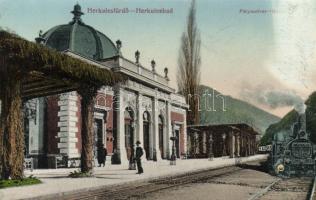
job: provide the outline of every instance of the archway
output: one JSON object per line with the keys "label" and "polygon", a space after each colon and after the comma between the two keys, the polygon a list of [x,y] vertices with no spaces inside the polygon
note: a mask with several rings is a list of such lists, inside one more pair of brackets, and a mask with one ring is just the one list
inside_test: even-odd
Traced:
{"label": "archway", "polygon": [[127,159],[130,160],[130,158],[133,152],[134,138],[134,125],[133,127],[134,121],[134,114],[133,110],[129,107],[125,109],[124,116],[124,120],[125,126],[124,124],[125,130],[125,146],[127,155]]}
{"label": "archway", "polygon": [[164,135],[164,125],[163,116],[161,115],[159,115],[158,122],[158,126],[159,142],[159,147],[161,154],[161,158],[165,158],[164,155],[164,138],[165,140]]}
{"label": "archway", "polygon": [[144,138],[143,145],[144,149],[146,153],[146,159],[149,160],[150,158],[150,115],[148,111],[145,111],[143,114],[143,140]]}

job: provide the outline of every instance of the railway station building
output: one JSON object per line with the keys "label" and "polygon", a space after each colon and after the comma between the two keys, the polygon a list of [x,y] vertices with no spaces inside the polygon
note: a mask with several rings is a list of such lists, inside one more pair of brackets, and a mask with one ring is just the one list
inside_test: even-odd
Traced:
{"label": "railway station building", "polygon": [[[174,88],[170,87],[168,73],[168,68],[159,67],[154,60],[148,62],[149,67],[141,61],[140,51],[135,51],[135,59],[131,60],[122,55],[121,50],[123,43],[119,40],[114,42],[103,33],[84,23],[81,8],[77,3],[72,12],[73,18],[69,23],[55,26],[44,33],[40,32],[36,42],[80,60],[100,67],[118,72],[127,78],[126,82],[117,84],[113,87],[105,86],[100,89],[96,96],[94,110],[94,154],[97,158],[97,149],[100,145],[106,148],[109,156],[115,156],[116,159],[112,159],[113,164],[127,163],[133,151],[133,145],[139,140],[145,152],[144,159],[156,161],[170,158],[172,146],[171,136],[175,136],[176,156],[180,157],[186,153],[187,140],[186,111],[188,107],[183,96],[177,94]],[[56,158],[62,156],[69,160],[73,160],[72,165],[80,164],[81,140],[81,116],[80,95],[76,92],[69,92],[40,98],[31,99],[24,104],[25,152],[25,157],[33,159],[35,168],[56,167]],[[164,71],[162,76],[158,71]]]}
{"label": "railway station building", "polygon": [[188,156],[192,158],[207,158],[211,156],[216,157],[222,157],[229,156],[230,158],[237,157],[244,157],[254,155],[257,151],[257,144],[256,137],[258,133],[255,129],[248,125],[243,123],[241,124],[231,124],[209,125],[196,125],[188,126]]}

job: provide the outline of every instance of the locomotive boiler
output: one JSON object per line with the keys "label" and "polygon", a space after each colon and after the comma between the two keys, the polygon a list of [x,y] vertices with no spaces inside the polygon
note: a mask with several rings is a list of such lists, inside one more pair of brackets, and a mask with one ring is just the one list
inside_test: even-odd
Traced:
{"label": "locomotive boiler", "polygon": [[275,174],[279,176],[285,177],[300,176],[315,176],[315,156],[313,143],[310,141],[309,134],[306,130],[306,114],[300,114],[297,122],[293,124],[291,130],[287,131],[283,131],[276,134],[274,136],[272,144],[272,150],[270,156],[271,171]]}

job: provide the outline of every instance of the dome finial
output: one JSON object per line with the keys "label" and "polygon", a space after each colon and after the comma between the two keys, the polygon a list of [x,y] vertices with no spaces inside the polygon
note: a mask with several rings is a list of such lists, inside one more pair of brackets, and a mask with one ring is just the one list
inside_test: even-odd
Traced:
{"label": "dome finial", "polygon": [[135,53],[136,62],[134,63],[139,64],[140,52],[137,50]]}
{"label": "dome finial", "polygon": [[122,42],[119,40],[116,41],[116,46],[118,50],[118,53],[121,54],[121,52]]}
{"label": "dome finial", "polygon": [[155,74],[156,70],[155,69],[156,63],[154,59],[152,59],[151,64],[152,68],[152,72],[154,72]]}
{"label": "dome finial", "polygon": [[45,42],[45,39],[43,37],[43,32],[41,29],[39,32],[39,36],[35,38],[36,43],[41,44]]}
{"label": "dome finial", "polygon": [[73,20],[77,21],[81,21],[81,15],[85,14],[82,12],[81,11],[81,7],[78,3],[77,1],[77,3],[74,7],[74,10],[70,12],[74,15]]}

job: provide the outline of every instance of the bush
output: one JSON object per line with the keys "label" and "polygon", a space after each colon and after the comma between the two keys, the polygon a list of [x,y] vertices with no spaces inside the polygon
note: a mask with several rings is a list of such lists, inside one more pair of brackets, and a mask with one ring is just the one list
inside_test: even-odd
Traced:
{"label": "bush", "polygon": [[26,178],[15,180],[0,180],[0,188],[4,188],[11,187],[21,186],[37,184],[41,183],[41,181],[35,177],[31,176]]}
{"label": "bush", "polygon": [[72,178],[77,178],[92,177],[93,176],[92,172],[87,173],[83,173],[79,171],[74,170],[76,171],[72,172],[69,173],[71,174],[67,175]]}

